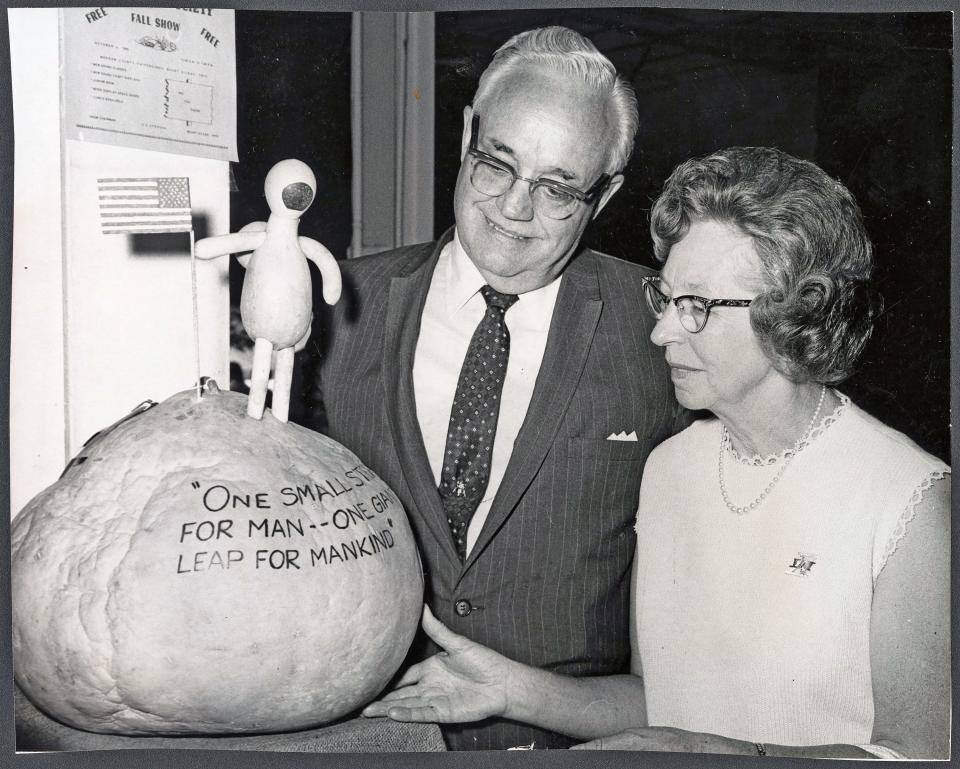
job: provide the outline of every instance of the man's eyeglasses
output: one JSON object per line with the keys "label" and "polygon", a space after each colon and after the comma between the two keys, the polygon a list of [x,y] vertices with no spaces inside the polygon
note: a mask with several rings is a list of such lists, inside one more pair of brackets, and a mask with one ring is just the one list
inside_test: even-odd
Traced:
{"label": "man's eyeglasses", "polygon": [[661,319],[667,307],[671,302],[676,306],[680,322],[684,329],[691,333],[699,333],[705,326],[709,316],[710,309],[716,306],[731,307],[748,307],[753,300],[733,299],[709,299],[692,295],[684,295],[670,298],[659,289],[661,278],[657,277],[642,277],[647,305],[654,316],[657,320]]}
{"label": "man's eyeglasses", "polygon": [[480,115],[474,112],[471,130],[471,143],[468,152],[471,159],[470,182],[477,191],[484,195],[498,197],[508,191],[518,180],[528,182],[533,203],[537,211],[552,219],[563,219],[571,216],[580,203],[592,203],[604,189],[610,180],[609,174],[603,174],[591,188],[585,192],[549,178],[529,179],[518,175],[511,166],[477,148],[480,124]]}

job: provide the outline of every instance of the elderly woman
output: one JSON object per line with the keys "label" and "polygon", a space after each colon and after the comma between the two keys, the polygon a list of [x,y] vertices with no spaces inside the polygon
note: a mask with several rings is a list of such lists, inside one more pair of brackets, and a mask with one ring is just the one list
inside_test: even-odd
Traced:
{"label": "elderly woman", "polygon": [[713,413],[659,446],[647,461],[640,496],[634,576],[634,674],[577,680],[521,666],[448,630],[427,613],[423,627],[446,650],[410,669],[395,690],[365,711],[404,720],[473,720],[496,714],[595,740],[582,748],[671,750],[817,757],[946,758],[950,752],[949,467],[864,412],[833,387],[849,376],[872,330],[871,249],[858,207],[848,191],[816,166],[771,148],[732,148],[677,167],[652,210],[652,235],[663,273],[646,284],[646,300],[658,321],[651,338],[664,349],[680,404]]}

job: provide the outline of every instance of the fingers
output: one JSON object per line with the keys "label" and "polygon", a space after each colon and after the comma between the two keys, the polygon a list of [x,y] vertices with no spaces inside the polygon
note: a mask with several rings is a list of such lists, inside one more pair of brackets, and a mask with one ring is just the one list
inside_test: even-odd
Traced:
{"label": "fingers", "polygon": [[415,686],[405,687],[402,689],[395,689],[390,691],[380,698],[379,702],[384,703],[396,703],[402,700],[408,700],[417,695]]}
{"label": "fingers", "polygon": [[370,704],[363,709],[362,713],[363,717],[388,717],[395,721],[416,722],[430,722],[435,723],[440,721],[440,715],[437,706],[427,698],[419,695],[414,691],[408,690],[395,690],[389,693],[379,700]]}
{"label": "fingers", "polygon": [[455,633],[448,628],[434,616],[429,607],[425,604],[423,609],[422,626],[426,634],[439,646],[448,651],[459,651],[472,643],[465,637]]}
{"label": "fingers", "polygon": [[368,704],[362,711],[363,717],[382,717],[387,716],[391,707],[396,707],[397,702],[389,702],[385,696],[383,699]]}
{"label": "fingers", "polygon": [[404,687],[417,683],[420,679],[422,675],[424,662],[413,665],[407,669],[401,677],[395,684],[392,694]]}
{"label": "fingers", "polygon": [[388,715],[388,709],[399,702],[405,700],[409,701],[415,694],[415,686],[420,680],[423,673],[423,663],[417,663],[405,671],[392,690],[383,695],[379,700],[369,704],[363,709],[362,714],[367,717],[379,717]]}
{"label": "fingers", "polygon": [[363,717],[371,718],[378,717],[386,717],[389,706],[380,701],[375,701],[364,707],[361,713]]}
{"label": "fingers", "polygon": [[407,705],[417,700],[417,693],[411,688],[401,690],[395,689],[386,694],[378,700],[367,705],[362,712],[363,716],[373,717],[386,716],[390,708],[400,705]]}
{"label": "fingers", "polygon": [[395,705],[388,708],[386,715],[394,721],[409,722],[417,722],[438,723],[440,719],[437,710],[434,705],[424,704],[420,704],[415,700],[408,704]]}

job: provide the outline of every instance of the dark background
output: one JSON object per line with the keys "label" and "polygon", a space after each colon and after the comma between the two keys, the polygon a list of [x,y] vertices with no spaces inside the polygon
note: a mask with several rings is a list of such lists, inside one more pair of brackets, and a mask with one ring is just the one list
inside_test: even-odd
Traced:
{"label": "dark background", "polygon": [[[265,176],[274,164],[286,158],[298,158],[310,166],[318,181],[315,201],[301,218],[299,232],[321,242],[338,258],[345,258],[352,237],[351,60],[351,13],[310,13],[236,10],[235,17],[237,75],[237,119],[238,163],[231,164],[232,190],[230,205],[231,233],[253,221],[263,221],[270,215],[262,193]],[[322,330],[314,327],[312,340],[295,358],[289,415],[290,421],[322,430],[327,422],[321,406],[315,406],[311,384],[319,358],[317,341]],[[241,326],[239,308],[244,270],[231,258],[230,269],[231,316],[231,347],[249,352],[253,344]],[[230,390],[246,392],[242,369],[232,362]],[[322,303],[321,282],[315,265],[310,262],[315,306]]]}
{"label": "dark background", "polygon": [[[951,187],[951,19],[949,13],[839,14],[624,8],[457,12],[436,14],[436,234],[453,224],[452,197],[458,167],[463,105],[469,104],[479,76],[495,49],[512,34],[531,27],[562,23],[589,36],[636,88],[641,118],[634,155],[626,171],[626,184],[584,236],[587,245],[632,261],[653,265],[648,228],[649,207],[672,168],[686,158],[731,145],[771,145],[813,161],[849,187],[861,205],[876,249],[877,279],[886,307],[858,373],[840,388],[859,405],[949,462],[949,278]],[[311,165],[318,177],[319,198],[303,218],[300,232],[322,241],[338,258],[346,255],[351,233],[350,186],[350,15],[239,11],[236,16],[238,75],[238,133],[240,163],[234,168],[238,192],[232,197],[232,230],[266,216],[261,183],[273,162],[295,156]],[[316,350],[312,344],[299,356],[290,419],[317,427],[321,417],[307,403]],[[237,303],[242,269],[233,270]]]}
{"label": "dark background", "polygon": [[239,163],[231,165],[237,191],[231,198],[231,232],[252,221],[265,220],[269,214],[263,195],[264,178],[273,165],[286,158],[296,158],[308,163],[317,178],[317,198],[301,219],[301,233],[320,241],[339,258],[345,256],[352,236],[351,193],[352,160],[350,139],[351,119],[350,86],[351,41],[351,13],[308,13],[238,10],[235,14],[237,77],[237,130]]}

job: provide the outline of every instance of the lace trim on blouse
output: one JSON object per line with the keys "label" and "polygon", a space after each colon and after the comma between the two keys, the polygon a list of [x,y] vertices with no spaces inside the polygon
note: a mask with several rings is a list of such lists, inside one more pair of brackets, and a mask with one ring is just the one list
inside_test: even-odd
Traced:
{"label": "lace trim on blouse", "polygon": [[812,429],[806,439],[797,445],[792,446],[777,454],[763,456],[759,455],[743,456],[733,447],[732,443],[728,443],[728,450],[733,458],[741,464],[759,467],[773,465],[785,460],[809,445],[821,435],[845,413],[850,403],[850,398],[842,393],[834,391],[840,401],[832,413],[825,416],[818,425]]}
{"label": "lace trim on blouse", "polygon": [[890,557],[896,550],[900,542],[906,534],[907,526],[915,517],[917,507],[922,500],[923,494],[937,481],[942,479],[952,471],[947,467],[943,469],[930,471],[915,489],[904,510],[899,517],[897,525],[888,540],[879,564],[874,573],[874,582],[878,578]]}

